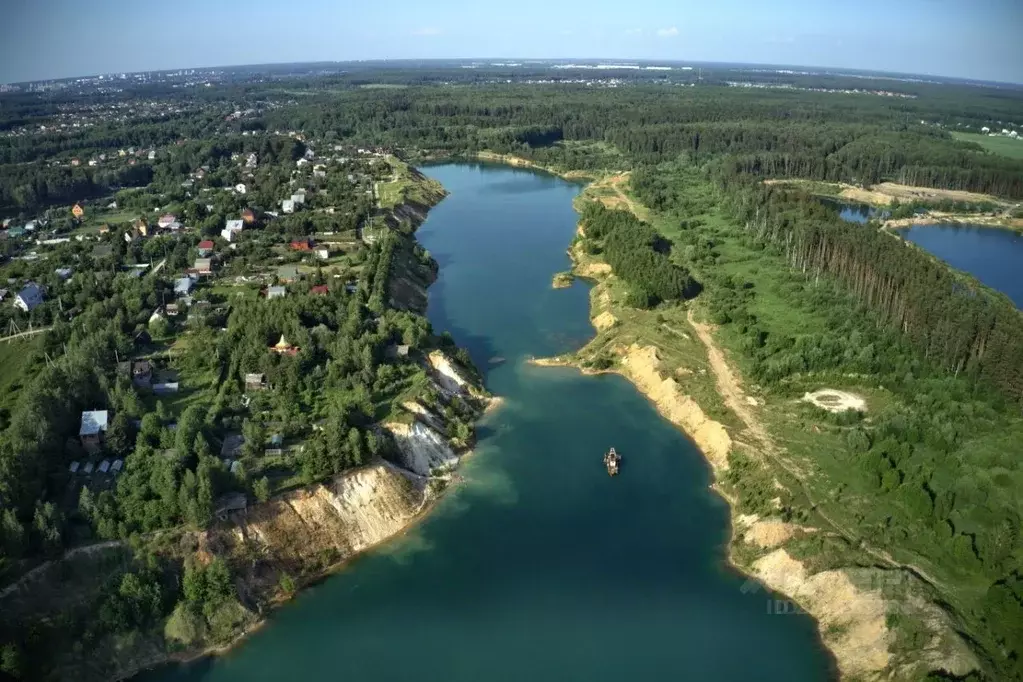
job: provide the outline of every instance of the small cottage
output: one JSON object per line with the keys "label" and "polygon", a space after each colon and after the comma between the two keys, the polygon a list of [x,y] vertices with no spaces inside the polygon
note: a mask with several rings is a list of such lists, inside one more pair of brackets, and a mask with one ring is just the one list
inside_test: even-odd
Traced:
{"label": "small cottage", "polygon": [[84,411],[81,416],[80,435],[81,443],[88,453],[94,454],[102,448],[105,432],[107,431],[109,415],[107,410]]}

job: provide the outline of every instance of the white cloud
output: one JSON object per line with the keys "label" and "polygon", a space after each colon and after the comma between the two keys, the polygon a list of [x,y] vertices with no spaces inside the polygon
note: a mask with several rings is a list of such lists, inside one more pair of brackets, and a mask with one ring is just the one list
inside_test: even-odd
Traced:
{"label": "white cloud", "polygon": [[629,29],[625,31],[626,35],[635,36],[643,34],[643,29],[639,28],[632,28],[634,29]]}
{"label": "white cloud", "polygon": [[679,30],[674,26],[668,28],[658,29],[656,33],[658,37],[666,38],[670,37],[674,37],[679,34]]}
{"label": "white cloud", "polygon": [[441,34],[441,30],[437,28],[433,27],[423,27],[412,31],[412,35],[417,36],[436,36]]}

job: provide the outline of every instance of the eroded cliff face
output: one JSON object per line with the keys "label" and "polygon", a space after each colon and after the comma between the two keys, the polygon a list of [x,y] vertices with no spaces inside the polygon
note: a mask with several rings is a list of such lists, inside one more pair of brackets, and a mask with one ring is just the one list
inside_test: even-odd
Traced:
{"label": "eroded cliff face", "polygon": [[415,419],[411,424],[399,423],[390,423],[383,425],[394,439],[400,454],[400,462],[401,466],[418,475],[427,476],[438,470],[450,469],[456,465],[459,458],[445,437],[429,426]]}
{"label": "eroded cliff face", "polygon": [[233,515],[227,522],[218,524],[208,532],[200,545],[203,551],[245,561],[232,561],[232,565],[245,567],[246,573],[241,579],[251,603],[261,604],[277,599],[281,578],[285,574],[297,581],[317,577],[332,566],[349,559],[356,554],[399,533],[425,508],[429,500],[429,492],[423,479],[386,462],[379,462],[340,475],[328,482],[292,491]]}
{"label": "eroded cliff face", "polygon": [[428,355],[427,360],[434,380],[439,387],[449,395],[465,398],[484,399],[484,394],[460,367],[441,351],[433,351]]}

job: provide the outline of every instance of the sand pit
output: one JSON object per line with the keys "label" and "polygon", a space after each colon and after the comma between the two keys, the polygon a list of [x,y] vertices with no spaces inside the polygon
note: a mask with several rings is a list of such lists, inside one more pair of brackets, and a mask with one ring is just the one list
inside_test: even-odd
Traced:
{"label": "sand pit", "polygon": [[802,399],[830,412],[839,413],[847,410],[866,411],[866,401],[861,397],[851,393],[834,389],[821,389],[812,393],[806,393]]}

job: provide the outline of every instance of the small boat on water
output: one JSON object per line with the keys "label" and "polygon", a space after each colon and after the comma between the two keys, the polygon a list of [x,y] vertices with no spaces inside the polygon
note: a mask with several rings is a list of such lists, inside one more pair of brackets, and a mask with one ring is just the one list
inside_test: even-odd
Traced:
{"label": "small boat on water", "polygon": [[605,467],[606,467],[610,476],[616,476],[619,472],[621,457],[615,450],[616,449],[612,447],[605,455],[603,459]]}

